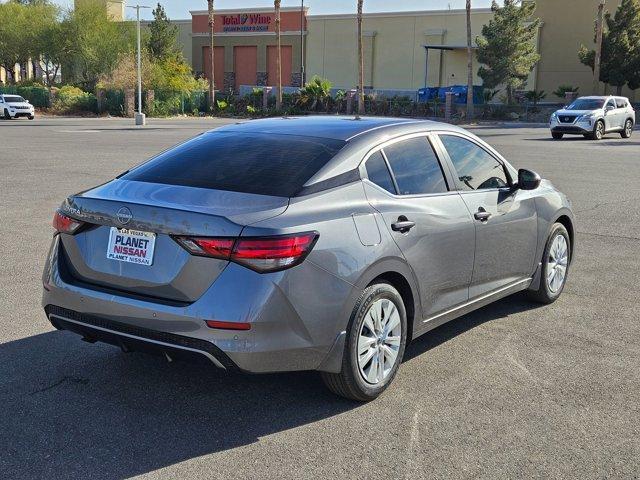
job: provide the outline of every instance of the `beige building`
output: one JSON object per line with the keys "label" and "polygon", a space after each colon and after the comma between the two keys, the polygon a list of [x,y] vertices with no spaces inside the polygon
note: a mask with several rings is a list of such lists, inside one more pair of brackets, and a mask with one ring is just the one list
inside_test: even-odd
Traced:
{"label": "beige building", "polygon": [[[462,10],[425,11],[365,14],[363,22],[364,38],[365,85],[370,88],[414,91],[421,87],[447,86],[466,83],[466,12]],[[537,16],[542,20],[536,41],[541,60],[530,76],[525,89],[546,90],[548,101],[560,101],[551,94],[562,84],[578,86],[581,94],[592,94],[593,77],[591,69],[580,63],[577,54],[581,44],[594,48],[594,24],[599,0],[537,0]],[[307,78],[314,74],[330,79],[336,88],[353,88],[357,83],[357,27],[355,15],[309,15],[308,20],[307,59]],[[492,19],[491,9],[474,9],[472,15],[472,34],[474,39],[481,34],[482,26]],[[609,0],[606,8],[614,13],[621,0]],[[474,68],[475,84],[483,84],[477,76],[478,64]],[[634,99],[634,93],[625,88],[624,94]],[[600,91],[605,92],[603,84]]]}
{"label": "beige building", "polygon": [[101,4],[104,4],[109,18],[114,21],[124,21],[125,17],[125,13],[126,5],[125,0],[74,0],[74,8],[79,4],[89,2]]}
{"label": "beige building", "polygon": [[[595,48],[594,29],[598,6],[601,0],[537,0],[537,15],[541,18],[543,23],[540,30],[539,49],[541,56],[536,72],[534,85],[537,89],[546,91],[549,97],[553,97],[551,93],[561,84],[567,84],[578,86],[580,95],[593,94],[593,74],[590,68],[582,65],[578,59],[577,53],[581,44],[591,48]],[[615,13],[622,0],[606,0],[606,11]],[[622,94],[635,101],[640,101],[640,92],[634,92],[625,87]],[[606,92],[615,94],[615,87],[608,86]],[[605,94],[605,85],[600,84],[599,94]]]}
{"label": "beige building", "polygon": [[[431,11],[365,14],[363,22],[364,42],[365,86],[376,89],[413,90],[426,86],[445,86],[466,83],[466,15],[464,10]],[[357,84],[357,27],[355,15],[311,15],[308,20],[307,59],[307,76],[316,75],[330,79],[336,88],[351,88]],[[489,9],[475,9],[472,14],[473,37],[478,36],[483,25],[493,17]],[[428,60],[425,46],[429,47]],[[476,77],[476,83],[482,82]]]}

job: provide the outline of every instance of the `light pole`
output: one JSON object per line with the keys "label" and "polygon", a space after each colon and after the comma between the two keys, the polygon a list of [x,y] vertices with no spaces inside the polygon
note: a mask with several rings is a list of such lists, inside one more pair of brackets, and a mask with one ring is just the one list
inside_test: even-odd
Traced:
{"label": "light pole", "polygon": [[140,13],[140,9],[148,8],[152,7],[139,5],[129,6],[129,8],[136,9],[137,31],[137,76],[138,98],[138,111],[135,115],[135,125],[145,125],[146,121],[145,115],[142,111],[142,84],[141,61],[141,36]]}

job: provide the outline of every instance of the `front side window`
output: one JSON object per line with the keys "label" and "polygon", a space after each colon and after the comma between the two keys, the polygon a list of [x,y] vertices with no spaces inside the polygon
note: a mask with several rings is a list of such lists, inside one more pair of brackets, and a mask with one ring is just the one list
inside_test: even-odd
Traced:
{"label": "front side window", "polygon": [[396,194],[396,190],[391,176],[381,152],[377,151],[369,157],[366,163],[366,169],[369,180],[390,193]]}
{"label": "front side window", "polygon": [[605,108],[609,108],[610,107],[615,109],[616,107],[615,101],[612,99],[608,101]]}
{"label": "front side window", "polygon": [[426,137],[418,137],[405,140],[389,145],[383,149],[387,158],[401,195],[428,194],[443,193],[448,191],[446,181],[438,159]]}
{"label": "front side window", "polygon": [[440,138],[450,157],[455,168],[459,185],[461,190],[469,191],[507,187],[508,183],[505,171],[503,165],[487,152],[476,144],[464,138],[450,135],[441,135]]}

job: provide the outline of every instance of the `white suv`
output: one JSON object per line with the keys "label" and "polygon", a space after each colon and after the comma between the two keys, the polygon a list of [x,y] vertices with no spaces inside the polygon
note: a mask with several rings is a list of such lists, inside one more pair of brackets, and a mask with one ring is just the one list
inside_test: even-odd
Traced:
{"label": "white suv", "polygon": [[32,121],[35,117],[35,113],[33,105],[30,104],[29,101],[20,96],[11,94],[0,94],[0,116],[1,116],[8,120],[22,116],[27,117]]}
{"label": "white suv", "polygon": [[602,139],[606,133],[617,132],[624,138],[628,138],[632,135],[635,123],[635,112],[628,99],[623,97],[603,96],[580,97],[570,105],[552,114],[550,122],[551,133],[554,139],[560,139],[566,134],[581,134],[586,138],[598,140]]}

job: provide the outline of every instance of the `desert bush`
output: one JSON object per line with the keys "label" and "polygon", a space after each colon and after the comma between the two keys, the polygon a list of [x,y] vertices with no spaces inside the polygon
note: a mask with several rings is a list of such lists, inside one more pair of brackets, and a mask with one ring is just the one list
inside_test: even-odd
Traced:
{"label": "desert bush", "polygon": [[52,108],[55,113],[68,113],[91,112],[97,112],[97,100],[95,95],[84,91],[77,87],[67,85],[60,88],[57,92]]}

